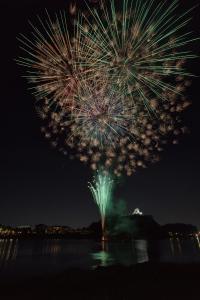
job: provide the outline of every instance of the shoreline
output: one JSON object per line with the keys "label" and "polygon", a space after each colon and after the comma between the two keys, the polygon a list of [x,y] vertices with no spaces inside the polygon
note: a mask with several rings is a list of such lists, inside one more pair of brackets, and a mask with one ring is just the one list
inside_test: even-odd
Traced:
{"label": "shoreline", "polygon": [[4,236],[0,236],[0,240],[34,240],[61,239],[65,240],[69,239],[70,240],[74,239],[81,240],[98,240],[98,241],[107,243],[108,242],[114,242],[114,241],[118,242],[122,241],[141,240],[149,240],[156,241],[170,239],[180,239],[185,240],[192,239],[196,239],[196,235],[189,236],[185,236],[181,235],[156,237],[156,236],[151,237],[145,236],[139,236],[122,238],[120,237],[110,237],[104,240],[103,241],[101,235],[77,235],[72,234],[70,235],[20,235],[18,236],[14,235]]}

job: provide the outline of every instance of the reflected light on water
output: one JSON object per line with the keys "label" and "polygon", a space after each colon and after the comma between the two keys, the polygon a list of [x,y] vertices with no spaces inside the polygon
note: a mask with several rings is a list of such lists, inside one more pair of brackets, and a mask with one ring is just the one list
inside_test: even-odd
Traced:
{"label": "reflected light on water", "polygon": [[181,256],[182,254],[182,247],[181,242],[179,238],[171,238],[169,239],[170,243],[170,247],[172,256]]}
{"label": "reflected light on water", "polygon": [[116,263],[117,264],[127,265],[146,262],[149,260],[148,253],[148,245],[146,240],[132,240],[131,242],[113,243],[109,243],[109,241],[106,241],[102,242],[101,246],[101,250],[95,253],[92,253],[92,257],[95,262],[96,260],[96,265],[93,267],[102,266],[108,266],[112,265]]}
{"label": "reflected light on water", "polygon": [[2,278],[9,277],[12,273],[13,279],[16,275],[17,279],[21,277],[40,273],[44,274],[62,271],[72,267],[85,268],[91,269],[100,266],[106,267],[114,265],[131,266],[139,263],[143,263],[148,261],[173,262],[179,263],[192,262],[200,262],[200,245],[199,236],[195,236],[191,239],[181,239],[173,238],[165,240],[154,241],[138,240],[129,240],[125,241],[113,240],[102,242],[94,240],[79,240],[57,239],[26,239],[21,239],[17,240],[13,239],[0,239],[0,265]]}
{"label": "reflected light on water", "polygon": [[42,250],[43,251],[41,251],[43,255],[50,255],[55,256],[59,254],[60,251],[61,253],[61,245],[60,240],[44,240],[42,244],[41,243]]}
{"label": "reflected light on water", "polygon": [[8,239],[0,239],[0,266],[3,266],[9,261],[15,260],[17,255],[18,245],[18,240]]}
{"label": "reflected light on water", "polygon": [[181,256],[182,253],[182,249],[181,245],[180,240],[179,238],[176,238],[178,247],[178,251]]}
{"label": "reflected light on water", "polygon": [[137,263],[143,263],[148,261],[149,260],[148,253],[148,244],[146,240],[137,240],[134,242],[135,246],[137,259]]}
{"label": "reflected light on water", "polygon": [[[92,253],[92,257],[96,262],[97,260],[98,266],[100,266],[105,267],[113,264],[114,260],[113,256],[107,251],[109,251],[108,246],[108,242],[104,241],[102,241],[101,244],[102,251],[100,251],[96,253]],[[94,267],[96,267],[95,265]]]}
{"label": "reflected light on water", "polygon": [[199,249],[200,247],[200,242],[198,234],[196,234],[196,238],[198,245]]}
{"label": "reflected light on water", "polygon": [[92,254],[92,256],[95,260],[99,261],[98,266],[100,266],[105,267],[113,264],[114,260],[114,259],[111,254],[105,251],[102,251]]}
{"label": "reflected light on water", "polygon": [[170,243],[170,247],[172,255],[173,257],[175,254],[174,246],[173,239],[174,238],[171,238],[169,239]]}

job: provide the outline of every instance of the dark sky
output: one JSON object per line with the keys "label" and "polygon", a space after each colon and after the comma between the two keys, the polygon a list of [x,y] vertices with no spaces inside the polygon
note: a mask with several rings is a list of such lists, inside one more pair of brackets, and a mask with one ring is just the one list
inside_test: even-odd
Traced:
{"label": "dark sky", "polygon": [[[43,14],[45,6],[51,12],[67,6],[68,0],[43,1],[25,0],[11,1],[15,2],[14,6],[7,1],[1,0],[0,8],[1,66],[1,114],[0,121],[1,125],[0,168],[0,223],[15,225],[35,224],[39,223],[72,225],[76,227],[86,225],[98,219],[98,212],[86,184],[92,177],[92,173],[89,168],[76,161],[71,161],[54,150],[50,146],[40,133],[40,127],[41,123],[34,110],[34,100],[27,89],[27,84],[21,76],[24,71],[13,61],[19,54],[18,43],[15,37],[20,33],[25,33],[29,30],[28,19],[35,20],[36,13]],[[188,92],[189,97],[193,100],[193,105],[185,116],[185,122],[190,126],[191,134],[185,137],[178,146],[169,147],[165,152],[161,162],[137,173],[130,178],[124,178],[123,182],[117,187],[116,198],[126,200],[130,212],[138,206],[145,214],[152,214],[159,223],[177,222],[192,223],[200,227],[200,183],[199,179],[200,165],[200,150],[199,131],[200,109],[199,98],[200,78],[196,78]],[[199,36],[199,15],[200,11],[198,7],[193,13],[194,17],[190,25],[196,36]],[[189,68],[199,76],[200,62],[198,60],[190,63]],[[185,1],[181,0],[180,11],[184,10],[185,6],[190,7],[198,3],[198,0]],[[199,42],[195,43],[195,52],[199,54]]]}

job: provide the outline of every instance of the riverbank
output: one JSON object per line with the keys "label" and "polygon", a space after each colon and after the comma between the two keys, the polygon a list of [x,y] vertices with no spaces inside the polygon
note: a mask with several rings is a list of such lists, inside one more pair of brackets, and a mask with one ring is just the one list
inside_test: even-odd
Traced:
{"label": "riverbank", "polygon": [[129,267],[114,266],[105,268],[101,267],[94,270],[83,270],[73,269],[51,276],[33,278],[29,280],[16,284],[4,284],[0,283],[1,299],[6,300],[16,299],[27,300],[52,300],[50,299],[59,300],[63,299],[68,300],[121,300],[144,299],[154,299],[165,300],[178,299],[196,300],[200,298],[199,277],[200,279],[200,264],[169,264],[145,263]]}

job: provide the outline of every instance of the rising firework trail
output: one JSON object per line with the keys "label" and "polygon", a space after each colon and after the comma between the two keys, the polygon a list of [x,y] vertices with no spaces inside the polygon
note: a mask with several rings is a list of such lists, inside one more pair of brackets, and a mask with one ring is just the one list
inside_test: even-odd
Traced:
{"label": "rising firework trail", "polygon": [[47,11],[45,21],[38,17],[38,26],[36,26],[31,23],[30,24],[32,31],[30,36],[26,36],[21,33],[18,37],[21,49],[24,54],[17,59],[18,64],[26,68],[26,72],[25,77],[30,85],[30,89],[40,106],[45,107],[46,111],[57,112],[57,111],[61,114],[68,114],[72,109],[74,105],[74,97],[78,88],[79,84],[83,83],[85,78],[90,76],[90,69],[82,67],[81,57],[78,53],[84,53],[84,44],[80,42],[80,30],[76,27],[68,24],[66,12],[60,12],[52,19]]}
{"label": "rising firework trail", "polygon": [[102,232],[102,240],[106,240],[106,234],[107,236],[106,229],[106,218],[108,215],[109,210],[111,205],[112,198],[113,186],[114,182],[111,176],[102,171],[98,171],[100,172],[97,172],[97,176],[95,177],[94,182],[89,184],[89,188],[92,192],[93,198],[99,209],[100,214],[101,218]]}

